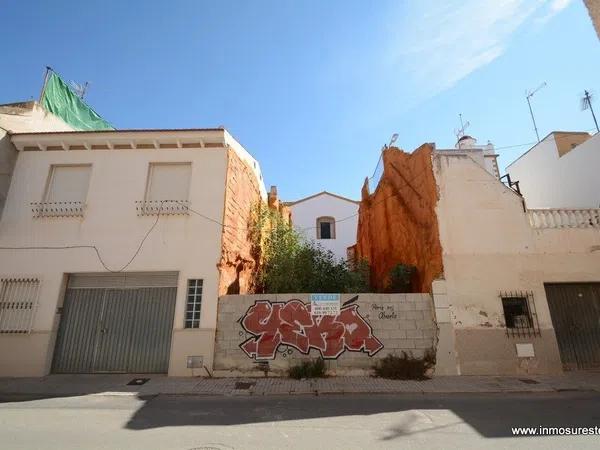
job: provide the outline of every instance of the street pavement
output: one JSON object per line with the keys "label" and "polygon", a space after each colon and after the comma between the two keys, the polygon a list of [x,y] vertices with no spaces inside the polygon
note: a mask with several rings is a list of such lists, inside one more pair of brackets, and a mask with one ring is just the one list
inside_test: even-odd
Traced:
{"label": "street pavement", "polygon": [[574,436],[512,437],[511,427],[533,426],[580,427],[600,426],[600,393],[593,391],[555,391],[551,392],[454,393],[385,393],[373,394],[208,396],[204,395],[141,395],[135,392],[118,392],[86,395],[0,394],[0,449],[196,449],[377,449],[381,448],[466,449],[600,449],[600,436]]}

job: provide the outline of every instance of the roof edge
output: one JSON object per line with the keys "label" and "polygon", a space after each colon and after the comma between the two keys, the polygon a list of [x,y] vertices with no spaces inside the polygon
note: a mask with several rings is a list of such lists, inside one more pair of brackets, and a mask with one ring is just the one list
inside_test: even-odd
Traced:
{"label": "roof edge", "polygon": [[317,197],[323,195],[327,195],[356,204],[360,204],[360,201],[351,199],[337,194],[332,193],[328,191],[324,190],[315,194],[290,202],[283,202],[287,206],[292,206],[306,201]]}

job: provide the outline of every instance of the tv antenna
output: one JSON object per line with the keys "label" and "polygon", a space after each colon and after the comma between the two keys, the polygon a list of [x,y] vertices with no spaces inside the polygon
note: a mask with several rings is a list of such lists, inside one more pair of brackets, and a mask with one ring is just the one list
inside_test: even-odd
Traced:
{"label": "tv antenna", "polygon": [[463,123],[462,114],[463,113],[459,113],[459,118],[461,127],[458,129],[453,130],[455,135],[456,135],[457,141],[464,136],[465,136],[465,130],[470,126],[470,122],[468,121]]}
{"label": "tv antenna", "polygon": [[532,91],[526,91],[526,98],[529,108],[537,139],[538,143],[540,142],[539,134],[538,131],[530,101],[531,97],[537,92],[547,85],[547,84],[548,83],[544,82],[534,90]]}
{"label": "tv antenna", "polygon": [[82,86],[74,81],[71,81],[70,84],[77,96],[83,99],[86,93],[89,86],[89,82],[86,81]]}
{"label": "tv antenna", "polygon": [[596,128],[599,133],[600,131],[592,105],[593,96],[586,90],[585,89],[583,97],[581,99],[581,109],[584,110],[590,109]]}

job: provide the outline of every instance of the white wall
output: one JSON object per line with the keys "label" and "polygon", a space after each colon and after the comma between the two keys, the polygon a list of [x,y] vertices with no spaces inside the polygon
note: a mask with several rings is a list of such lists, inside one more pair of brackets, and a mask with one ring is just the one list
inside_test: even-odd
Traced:
{"label": "white wall", "polygon": [[[560,371],[560,362],[544,286],[547,282],[577,282],[600,281],[600,252],[594,250],[600,243],[600,231],[596,229],[532,229],[524,212],[520,197],[467,157],[436,155],[434,159],[434,171],[440,194],[437,210],[443,254],[444,275],[451,319],[456,337],[459,366],[463,374],[540,373]],[[500,292],[525,290],[533,292],[542,336],[519,340],[505,336],[504,320]],[[516,357],[514,344],[518,342],[532,342],[539,357],[528,361]]]}
{"label": "white wall", "polygon": [[560,157],[556,146],[555,135],[551,134],[506,168],[513,181],[519,181],[520,189],[526,200],[528,208],[596,208],[600,207],[600,133],[594,136]]}
{"label": "white wall", "polygon": [[56,116],[46,111],[34,102],[26,102],[24,103],[5,105],[0,105],[0,216],[1,216],[8,191],[17,154],[16,150],[12,144],[8,132],[16,132],[69,131],[74,129]]}
{"label": "white wall", "polygon": [[[223,216],[226,169],[226,150],[222,148],[199,148],[194,149],[81,150],[63,151],[21,151],[18,156],[3,216],[0,222],[0,246],[33,246],[96,245],[110,268],[120,268],[132,257],[144,235],[157,217],[136,215],[135,201],[143,200],[149,162],[192,162],[190,194],[191,208],[219,221]],[[194,214],[186,215],[161,216],[156,227],[127,271],[180,271],[174,326],[173,349],[169,374],[186,375],[184,355],[205,355],[205,361],[210,364],[214,340],[218,287],[217,265],[221,250],[221,227]],[[0,250],[0,275],[35,275],[41,278],[41,294],[32,334],[19,336],[0,335],[0,375],[43,375],[48,373],[57,326],[56,308],[62,301],[65,273],[104,271],[93,251],[88,249],[66,250]],[[29,203],[41,201],[51,164],[93,164],[86,209],[84,218],[34,218]],[[201,330],[183,330],[186,284],[189,278],[204,279]]]}
{"label": "white wall", "polygon": [[[347,259],[347,248],[356,243],[358,218],[357,214],[359,205],[357,203],[336,197],[327,193],[324,193],[292,205],[291,204],[292,219],[293,225],[305,238],[310,239],[319,244],[324,248],[331,251],[339,258]],[[335,224],[335,239],[317,239],[316,219],[323,216],[333,217],[336,221],[352,216],[348,219]]]}

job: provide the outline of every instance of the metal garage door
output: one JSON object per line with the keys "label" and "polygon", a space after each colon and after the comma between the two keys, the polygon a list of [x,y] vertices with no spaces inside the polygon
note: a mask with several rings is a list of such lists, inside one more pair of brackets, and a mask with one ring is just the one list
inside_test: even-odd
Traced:
{"label": "metal garage door", "polygon": [[552,320],[556,334],[563,365],[566,369],[582,369],[600,367],[600,283],[574,283],[570,284],[546,284],[545,288]]}
{"label": "metal garage door", "polygon": [[85,274],[70,275],[65,296],[53,364],[53,372],[58,373],[93,373],[104,372],[167,373],[176,297],[177,272],[162,273]]}

